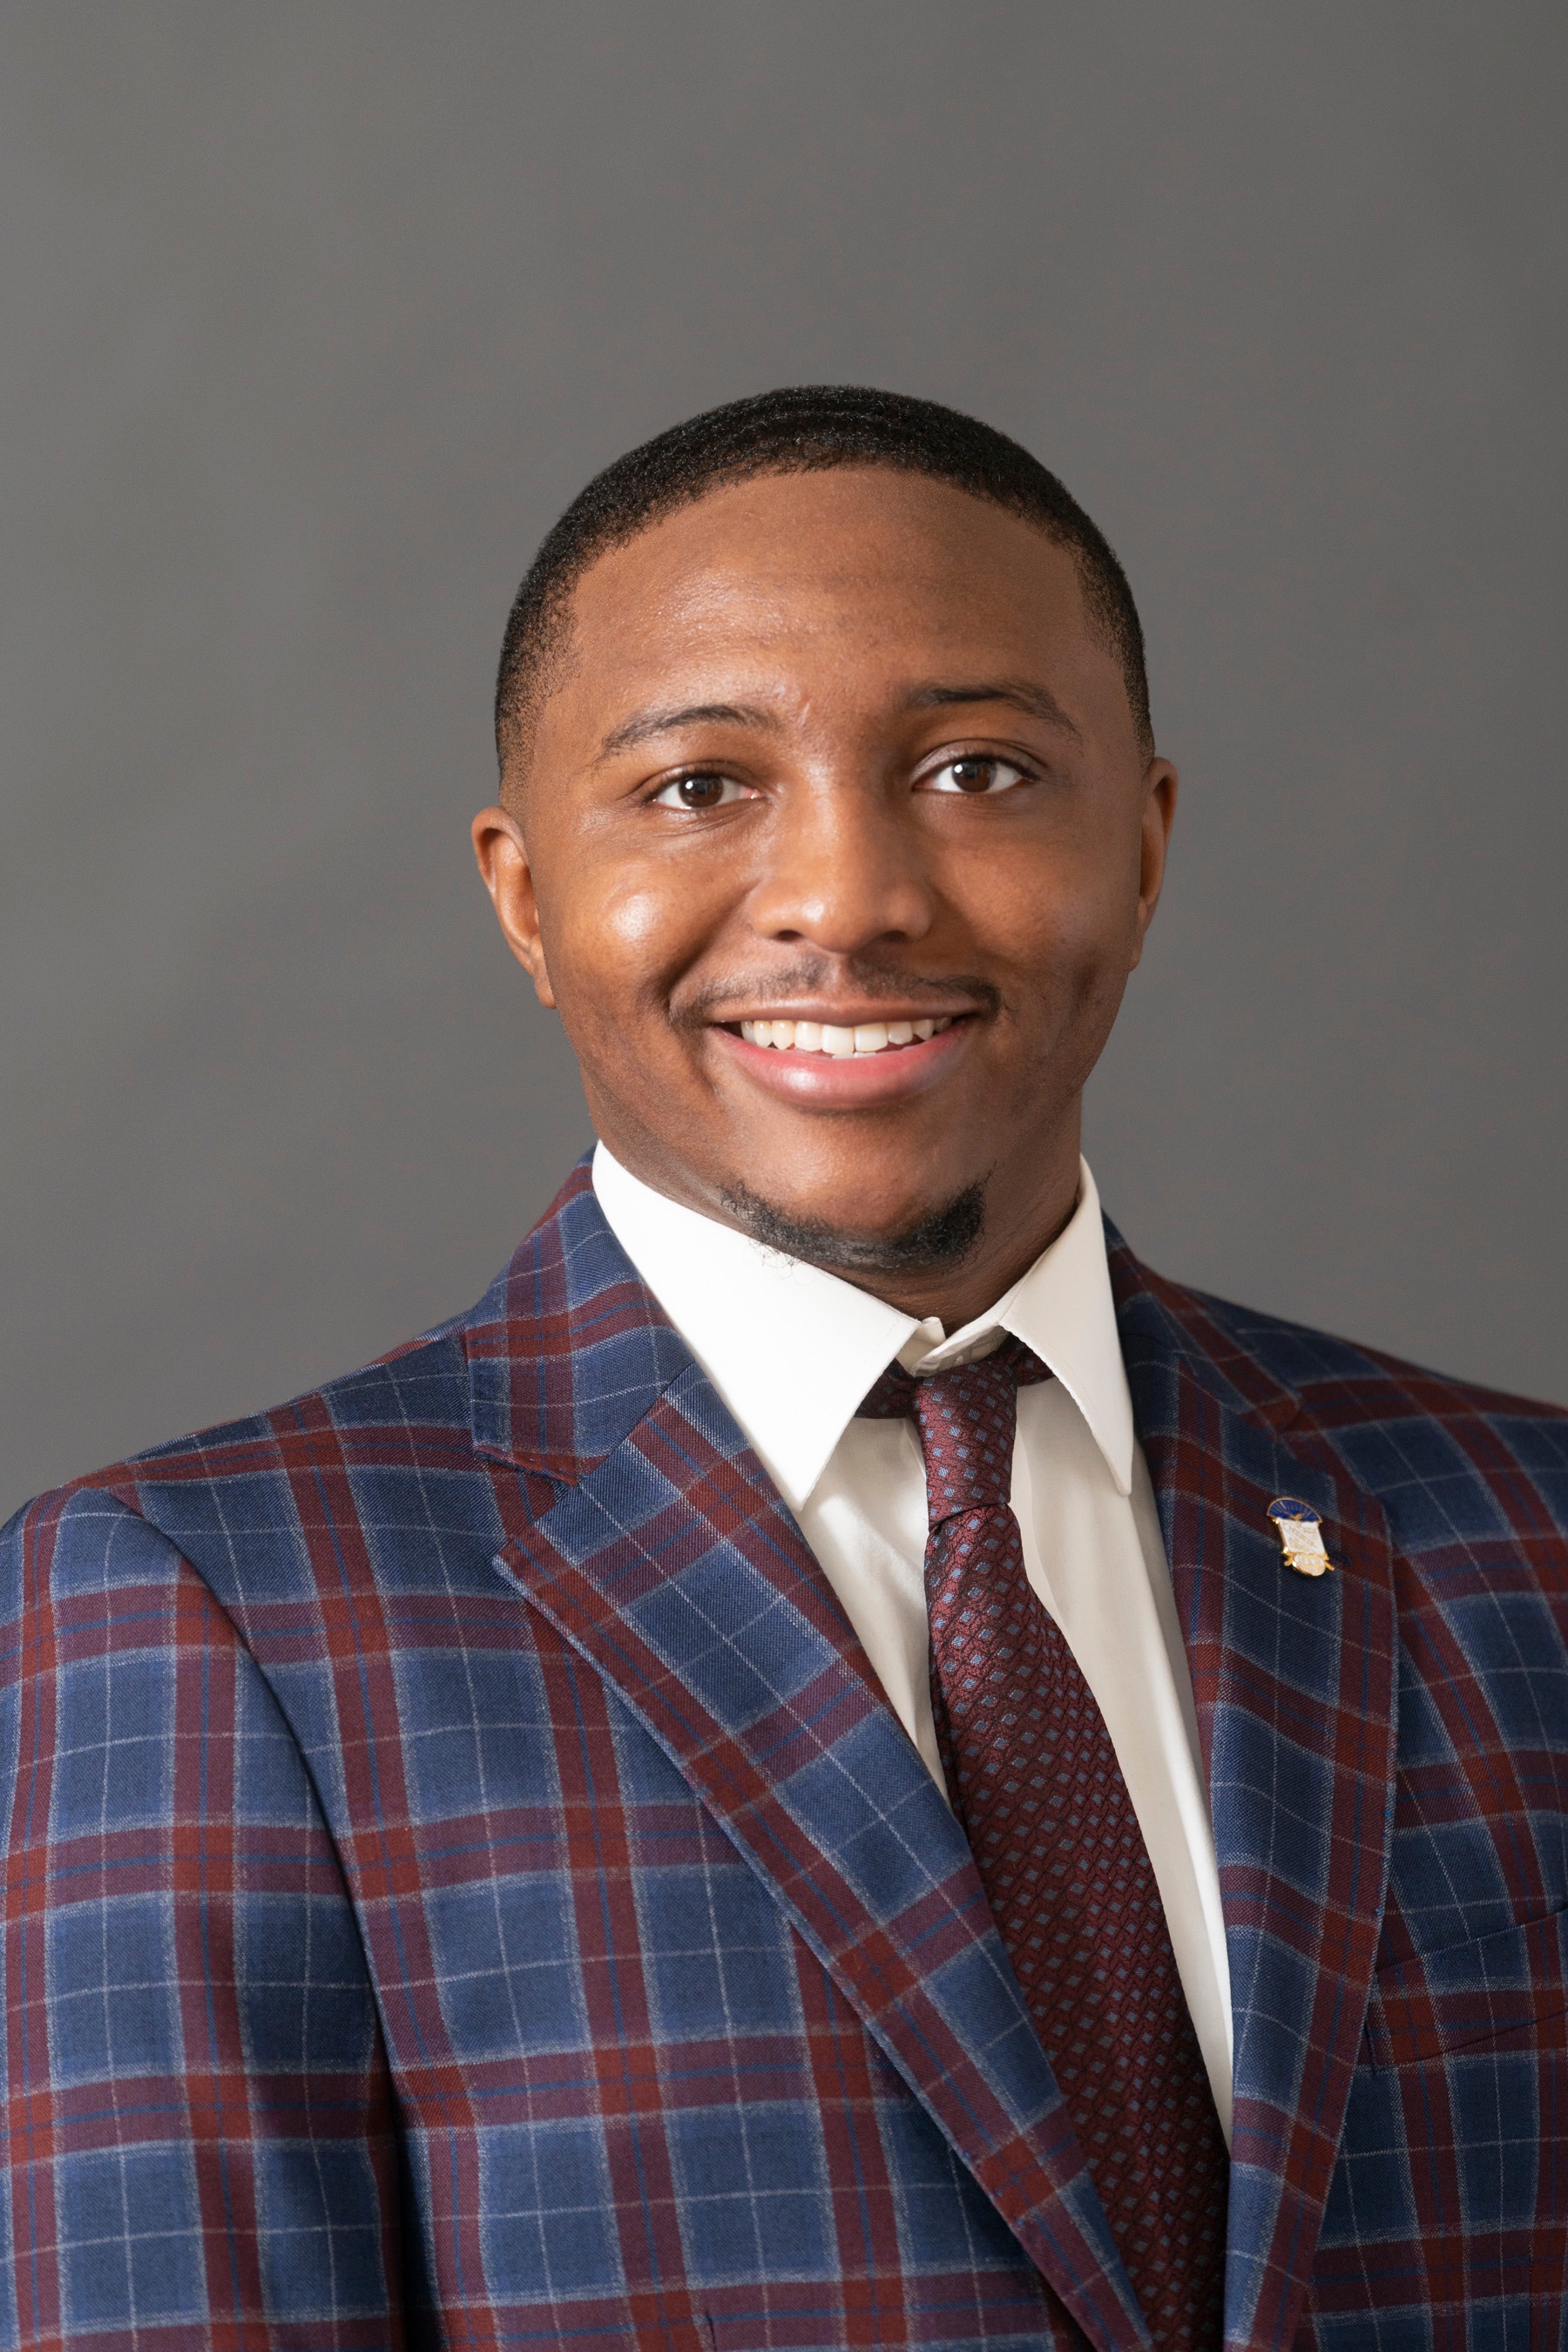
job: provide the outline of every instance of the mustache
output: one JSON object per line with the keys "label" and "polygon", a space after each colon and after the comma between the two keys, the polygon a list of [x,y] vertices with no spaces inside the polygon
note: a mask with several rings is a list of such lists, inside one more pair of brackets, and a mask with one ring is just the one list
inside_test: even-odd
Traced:
{"label": "mustache", "polygon": [[951,1008],[955,998],[967,999],[975,1010],[994,1014],[1002,1006],[1001,992],[992,982],[977,975],[956,974],[927,975],[857,955],[840,959],[808,955],[763,971],[720,976],[704,982],[670,1013],[673,1024],[679,1028],[704,1026],[726,1007],[755,1002],[761,997],[778,999],[852,992],[869,1000],[907,1003],[913,998],[927,997]]}

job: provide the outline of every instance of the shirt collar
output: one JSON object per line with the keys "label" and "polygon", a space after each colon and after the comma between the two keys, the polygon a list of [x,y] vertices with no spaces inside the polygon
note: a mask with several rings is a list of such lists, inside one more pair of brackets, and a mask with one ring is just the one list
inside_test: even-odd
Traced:
{"label": "shirt collar", "polygon": [[867,1391],[895,1356],[915,1371],[932,1371],[980,1356],[1010,1332],[1038,1355],[1079,1406],[1121,1494],[1130,1494],[1134,1435],[1131,1405],[1118,1336],[1097,1190],[1087,1162],[1081,1161],[1079,1205],[1060,1234],[995,1307],[947,1338],[934,1318],[921,1323],[847,1281],[769,1248],[654,1191],[622,1168],[601,1141],[594,1155],[593,1180],[599,1204],[621,1245],[721,1394],[792,1510],[802,1508]]}

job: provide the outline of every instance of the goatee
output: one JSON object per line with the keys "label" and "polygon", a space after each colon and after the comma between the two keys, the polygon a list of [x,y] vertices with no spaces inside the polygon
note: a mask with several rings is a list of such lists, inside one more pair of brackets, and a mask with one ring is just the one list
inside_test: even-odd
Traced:
{"label": "goatee", "polygon": [[973,1250],[983,1234],[985,1184],[982,1179],[900,1232],[889,1234],[845,1231],[817,1218],[795,1218],[740,1183],[725,1189],[720,1197],[738,1223],[757,1242],[773,1250],[826,1270],[854,1276],[895,1276],[944,1270],[956,1265]]}

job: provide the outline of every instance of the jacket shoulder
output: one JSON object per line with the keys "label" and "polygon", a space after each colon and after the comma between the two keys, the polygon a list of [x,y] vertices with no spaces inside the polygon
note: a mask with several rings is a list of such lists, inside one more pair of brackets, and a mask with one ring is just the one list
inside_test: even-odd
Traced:
{"label": "jacket shoulder", "polygon": [[1379,1503],[1405,1557],[1448,1558],[1456,1547],[1471,1559],[1530,1554],[1534,1577],[1561,1599],[1568,1597],[1568,1408],[1458,1379],[1327,1332],[1155,1278],[1168,1314],[1187,1344],[1222,1370],[1233,1389],[1268,1387],[1284,1404],[1270,1416],[1287,1451],[1333,1462]]}
{"label": "jacket shoulder", "polygon": [[371,1454],[397,1444],[409,1453],[469,1430],[468,1383],[461,1318],[401,1345],[378,1359],[263,1411],[153,1445],[91,1477],[94,1486],[111,1480],[149,1486],[196,1473],[221,1479],[239,1475],[262,1458],[324,1460],[343,1444]]}
{"label": "jacket shoulder", "polygon": [[1224,1336],[1228,1349],[1243,1354],[1299,1399],[1301,1409],[1325,1428],[1353,1424],[1386,1414],[1394,1418],[1428,1417],[1439,1421],[1480,1419],[1497,1423],[1534,1424],[1558,1441],[1568,1444],[1568,1408],[1448,1375],[1356,1341],[1208,1294],[1173,1284],[1161,1286],[1184,1300],[1189,1318]]}
{"label": "jacket shoulder", "polygon": [[[430,1481],[437,1482],[449,1512],[453,1486],[461,1494],[489,1483],[466,1475],[479,1469],[471,1434],[468,1362],[462,1337],[470,1317],[461,1315],[352,1371],[263,1411],[167,1440],[39,1495],[16,1513],[0,1535],[10,1565],[42,1555],[75,1574],[89,1573],[90,1559],[173,1547],[228,1601],[249,1581],[290,1581],[289,1563],[303,1565],[311,1525],[354,1521],[390,1524],[410,1512],[428,1518]],[[493,1515],[479,1505],[488,1535]]]}

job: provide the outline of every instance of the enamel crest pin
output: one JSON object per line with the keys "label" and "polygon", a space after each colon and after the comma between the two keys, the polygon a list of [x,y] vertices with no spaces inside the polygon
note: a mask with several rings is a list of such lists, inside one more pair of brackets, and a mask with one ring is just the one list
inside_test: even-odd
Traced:
{"label": "enamel crest pin", "polygon": [[1316,1578],[1333,1571],[1336,1564],[1329,1559],[1322,1540],[1321,1515],[1308,1504],[1297,1498],[1281,1496],[1268,1505],[1267,1513],[1279,1539],[1285,1563],[1300,1574]]}

